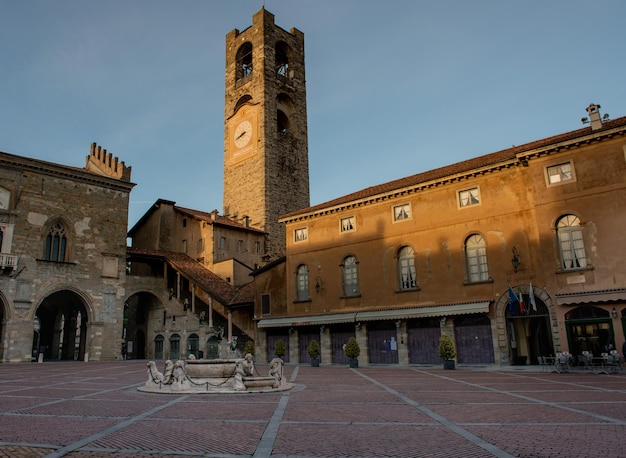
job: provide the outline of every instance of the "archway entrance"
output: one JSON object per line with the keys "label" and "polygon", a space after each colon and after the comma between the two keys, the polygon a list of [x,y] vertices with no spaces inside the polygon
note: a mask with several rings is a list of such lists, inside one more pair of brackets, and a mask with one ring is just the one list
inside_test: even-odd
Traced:
{"label": "archway entrance", "polygon": [[155,330],[155,326],[149,324],[155,322],[157,317],[156,311],[162,308],[160,300],[156,296],[151,293],[145,292],[139,292],[129,297],[125,302],[124,309],[124,326],[123,335],[126,340],[129,359],[143,359],[150,355],[154,354],[156,359],[156,347],[153,353],[147,346],[155,343],[155,341],[148,342],[148,338]]}
{"label": "archway entrance", "polygon": [[529,294],[522,294],[525,307],[524,313],[520,312],[519,305],[515,304],[511,312],[511,306],[507,306],[505,315],[509,340],[509,346],[512,364],[516,365],[531,364],[537,364],[539,356],[548,356],[553,354],[554,350],[548,309],[544,302],[538,297],[534,295],[535,307],[531,305]]}
{"label": "archway entrance", "polygon": [[85,355],[87,331],[88,314],[83,300],[77,293],[67,290],[62,290],[54,293],[45,298],[37,310],[36,315],[39,322],[39,333],[34,333],[33,344],[33,356],[43,352],[45,359],[60,360],[83,360]]}

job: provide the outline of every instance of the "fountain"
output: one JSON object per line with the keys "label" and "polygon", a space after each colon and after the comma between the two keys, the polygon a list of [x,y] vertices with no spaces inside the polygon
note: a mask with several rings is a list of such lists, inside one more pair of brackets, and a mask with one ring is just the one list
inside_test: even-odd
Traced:
{"label": "fountain", "polygon": [[229,393],[282,391],[292,389],[293,385],[286,382],[283,376],[283,360],[275,357],[270,363],[268,376],[255,375],[255,369],[252,355],[248,353],[244,358],[196,359],[191,354],[186,360],[166,361],[164,373],[159,372],[154,361],[148,361],[147,366],[148,379],[144,386],[137,388],[141,391],[156,393]]}

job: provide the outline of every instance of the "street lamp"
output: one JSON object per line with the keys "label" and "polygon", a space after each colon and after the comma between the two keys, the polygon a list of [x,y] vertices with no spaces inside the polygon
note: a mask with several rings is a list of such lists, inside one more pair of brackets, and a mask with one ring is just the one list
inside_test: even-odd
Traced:
{"label": "street lamp", "polygon": [[513,255],[511,261],[513,268],[514,272],[517,273],[518,268],[521,263],[520,260],[518,252],[516,247],[513,247],[512,251]]}

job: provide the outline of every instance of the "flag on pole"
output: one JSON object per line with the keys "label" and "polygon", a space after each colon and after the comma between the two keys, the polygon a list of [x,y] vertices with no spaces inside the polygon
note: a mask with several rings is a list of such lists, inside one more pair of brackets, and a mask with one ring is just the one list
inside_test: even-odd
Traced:
{"label": "flag on pole", "polygon": [[534,295],[532,284],[532,281],[529,286],[529,294],[530,304],[532,311],[536,312],[537,310],[536,301]]}
{"label": "flag on pole", "polygon": [[517,291],[518,289],[518,298],[520,305],[520,313],[523,314],[526,312],[523,297],[521,290],[521,289],[518,285]]}
{"label": "flag on pole", "polygon": [[518,298],[513,290],[509,284],[509,291],[508,289],[509,299],[509,310],[511,314],[515,314],[515,303],[518,302]]}

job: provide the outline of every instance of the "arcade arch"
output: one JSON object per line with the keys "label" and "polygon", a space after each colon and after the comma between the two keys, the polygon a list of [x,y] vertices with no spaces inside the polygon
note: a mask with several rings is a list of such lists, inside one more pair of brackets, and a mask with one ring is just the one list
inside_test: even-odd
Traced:
{"label": "arcade arch", "polygon": [[35,317],[38,322],[38,331],[34,330],[33,341],[33,357],[38,357],[39,353],[43,353],[45,359],[58,360],[84,360],[87,346],[87,325],[89,320],[88,305],[85,299],[77,292],[70,290],[60,290],[46,296],[36,310]]}

